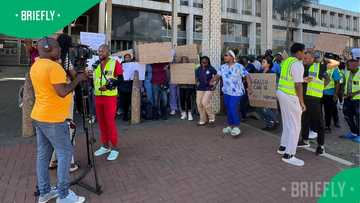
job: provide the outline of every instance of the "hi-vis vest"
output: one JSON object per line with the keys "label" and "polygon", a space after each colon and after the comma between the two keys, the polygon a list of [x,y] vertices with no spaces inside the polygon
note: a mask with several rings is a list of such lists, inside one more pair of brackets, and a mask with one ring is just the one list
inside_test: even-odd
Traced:
{"label": "hi-vis vest", "polygon": [[[114,79],[115,79],[114,75],[116,60],[112,59],[109,59],[105,66],[104,70],[102,71],[101,68],[101,64],[98,65],[94,72],[93,81],[94,79],[95,96],[116,96],[118,95],[118,91],[116,87],[114,90],[112,90],[101,91],[98,89],[102,86],[106,85],[107,81],[107,80]],[[104,74],[106,75],[104,77],[103,73]]]}
{"label": "hi-vis vest", "polygon": [[279,82],[278,89],[285,93],[289,95],[296,95],[295,87],[295,83],[291,75],[291,68],[292,64],[298,61],[298,59],[294,57],[288,57],[286,60],[281,63],[281,69],[280,78]]}
{"label": "hi-vis vest", "polygon": [[[357,72],[352,78],[352,93],[359,91],[360,91],[360,67],[359,67]],[[347,71],[345,77],[345,95],[349,94],[348,93],[348,82],[351,72],[349,71]],[[352,100],[360,100],[360,93],[352,98]]]}
{"label": "hi-vis vest", "polygon": [[320,68],[320,64],[319,63],[315,63],[311,65],[309,71],[309,76],[310,76],[314,79],[309,83],[307,84],[307,88],[306,95],[321,98],[323,95],[324,85],[324,81],[319,79]]}
{"label": "hi-vis vest", "polygon": [[324,90],[335,88],[335,82],[332,76],[333,76],[333,74],[336,68],[332,68],[327,70],[327,74],[329,75],[330,79],[329,83],[325,86]]}

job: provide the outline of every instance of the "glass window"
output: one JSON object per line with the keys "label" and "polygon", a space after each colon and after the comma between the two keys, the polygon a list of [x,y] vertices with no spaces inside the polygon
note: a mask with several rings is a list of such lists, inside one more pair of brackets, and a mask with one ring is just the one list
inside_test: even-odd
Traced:
{"label": "glass window", "polygon": [[198,16],[194,16],[194,32],[200,32],[201,34],[202,30],[202,17]]}
{"label": "glass window", "polygon": [[203,0],[193,0],[193,7],[200,8],[204,7],[203,6]]}
{"label": "glass window", "polygon": [[261,17],[261,0],[256,0],[256,8],[255,6],[256,12],[256,16]]}
{"label": "glass window", "polygon": [[234,13],[238,13],[238,5],[237,0],[227,0],[227,12]]}
{"label": "glass window", "polygon": [[243,7],[242,14],[245,15],[252,15],[252,0],[243,0]]}
{"label": "glass window", "polygon": [[160,2],[169,3],[171,1],[167,0],[152,0],[150,1],[155,1]]}

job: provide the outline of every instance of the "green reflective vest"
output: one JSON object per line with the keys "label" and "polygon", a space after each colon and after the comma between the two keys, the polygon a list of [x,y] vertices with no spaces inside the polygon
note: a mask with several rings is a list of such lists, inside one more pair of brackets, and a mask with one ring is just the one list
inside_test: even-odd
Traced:
{"label": "green reflective vest", "polygon": [[[352,80],[352,93],[359,91],[360,91],[360,67],[357,69],[359,69],[355,75],[353,75]],[[351,72],[352,71],[347,71],[345,77],[345,95],[349,94],[348,93],[348,82]],[[359,94],[352,98],[352,100],[360,100],[360,94]]]}
{"label": "green reflective vest", "polygon": [[332,68],[327,70],[327,74],[329,75],[330,79],[329,83],[325,86],[324,90],[335,88],[335,82],[332,76],[333,76],[333,74],[336,68]]}
{"label": "green reflective vest", "polygon": [[313,80],[309,83],[307,84],[307,88],[306,95],[321,98],[323,95],[324,85],[324,81],[319,79],[320,68],[320,64],[319,63],[315,63],[311,65],[309,69],[309,76],[313,78]]}
{"label": "green reflective vest", "polygon": [[98,89],[102,86],[106,85],[107,81],[107,80],[114,79],[115,79],[114,75],[116,60],[112,59],[109,59],[103,71],[101,69],[101,64],[98,65],[94,72],[94,74],[93,78],[95,91],[95,96],[116,96],[118,95],[118,91],[116,87],[114,90],[112,90],[101,91]]}
{"label": "green reflective vest", "polygon": [[298,61],[298,59],[294,57],[288,57],[286,60],[281,63],[281,70],[278,88],[278,90],[280,90],[285,93],[289,95],[296,95],[295,87],[295,83],[291,75],[291,68],[292,64]]}

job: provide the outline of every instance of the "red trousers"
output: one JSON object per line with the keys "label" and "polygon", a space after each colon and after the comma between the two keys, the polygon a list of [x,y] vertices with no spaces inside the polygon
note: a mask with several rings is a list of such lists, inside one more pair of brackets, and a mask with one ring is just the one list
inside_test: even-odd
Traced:
{"label": "red trousers", "polygon": [[112,147],[117,147],[118,143],[118,137],[116,124],[115,120],[117,105],[117,97],[115,96],[96,96],[95,99],[96,114],[97,120],[99,124],[101,135],[101,141],[104,145],[109,146],[109,143],[111,143]]}

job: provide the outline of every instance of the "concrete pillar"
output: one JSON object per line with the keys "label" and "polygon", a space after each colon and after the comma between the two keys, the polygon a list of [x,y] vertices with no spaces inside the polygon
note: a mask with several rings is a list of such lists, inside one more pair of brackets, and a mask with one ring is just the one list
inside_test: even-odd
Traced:
{"label": "concrete pillar", "polygon": [[105,5],[105,1],[104,0],[99,3],[99,10],[98,27],[98,32],[101,33],[105,33],[105,23],[106,25],[105,18],[106,9]]}
{"label": "concrete pillar", "polygon": [[[221,60],[221,0],[203,0],[203,13],[206,15],[203,15],[203,30],[202,51],[202,55],[206,55],[210,57],[212,65],[216,68],[220,67]],[[215,91],[212,101],[212,105],[213,111],[217,113],[220,112],[220,92],[219,87]]]}
{"label": "concrete pillar", "polygon": [[178,33],[177,30],[177,25],[178,23],[177,24],[178,17],[177,19],[178,13],[178,0],[172,0],[172,43],[174,48],[177,44]]}
{"label": "concrete pillar", "polygon": [[294,42],[304,43],[303,42],[303,29],[296,29],[298,30],[294,30]]}
{"label": "concrete pillar", "polygon": [[106,43],[110,48],[111,51],[111,45],[112,29],[112,0],[107,0],[106,5]]}
{"label": "concrete pillar", "polygon": [[191,12],[187,17],[186,22],[186,40],[187,44],[191,44],[193,43],[194,29],[194,16]]}
{"label": "concrete pillar", "polygon": [[[252,15],[255,16],[256,16],[256,0],[252,0]],[[255,25],[255,27],[256,27],[256,26]]]}
{"label": "concrete pillar", "polygon": [[273,22],[272,21],[272,8],[273,10],[272,0],[261,0],[262,7],[261,8],[262,16],[261,31],[262,29],[261,38],[261,52],[264,53],[266,49],[272,49],[272,39],[273,41],[272,32],[273,28],[272,27]]}
{"label": "concrete pillar", "polygon": [[248,54],[256,54],[256,24],[257,23],[254,22],[250,23],[249,28],[249,47]]}

